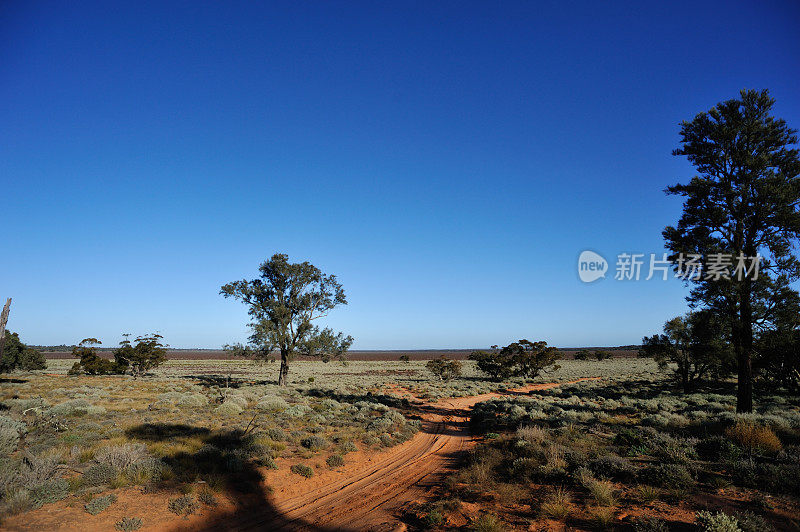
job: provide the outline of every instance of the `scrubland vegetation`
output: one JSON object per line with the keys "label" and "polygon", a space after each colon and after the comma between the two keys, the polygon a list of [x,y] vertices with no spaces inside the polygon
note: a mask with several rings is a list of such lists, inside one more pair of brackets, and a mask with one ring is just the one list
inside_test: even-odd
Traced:
{"label": "scrubland vegetation", "polygon": [[[217,498],[234,497],[238,491],[259,490],[264,471],[285,467],[303,477],[312,477],[316,468],[336,468],[347,462],[347,454],[360,450],[372,452],[407,441],[419,430],[420,420],[402,415],[409,401],[379,393],[376,381],[370,394],[356,378],[329,388],[313,388],[304,378],[304,385],[290,388],[259,382],[258,366],[239,361],[235,367],[250,374],[247,383],[214,373],[215,365],[188,364],[203,375],[192,377],[184,373],[187,364],[169,365],[149,378],[137,380],[130,376],[65,376],[70,361],[51,361],[48,373],[21,374],[0,384],[0,511],[6,517],[60,501],[85,508],[87,521],[114,506],[116,490],[134,486],[145,492],[161,491],[174,494],[165,504],[176,515],[189,515],[211,506]],[[346,374],[348,367],[340,365],[337,369]]]}
{"label": "scrubland vegetation", "polygon": [[[515,528],[555,526],[554,521],[569,527],[604,529],[618,527],[639,530],[680,529],[695,521],[699,530],[758,530],[789,529],[798,525],[800,482],[800,400],[782,395],[760,395],[754,414],[737,414],[735,390],[729,383],[681,396],[667,373],[644,375],[619,376],[561,386],[512,399],[494,399],[479,403],[472,410],[471,425],[475,432],[484,436],[484,442],[469,454],[460,471],[448,478],[439,500],[417,509],[418,519],[429,524],[463,523],[465,511],[476,507]],[[725,521],[731,528],[719,528]]]}

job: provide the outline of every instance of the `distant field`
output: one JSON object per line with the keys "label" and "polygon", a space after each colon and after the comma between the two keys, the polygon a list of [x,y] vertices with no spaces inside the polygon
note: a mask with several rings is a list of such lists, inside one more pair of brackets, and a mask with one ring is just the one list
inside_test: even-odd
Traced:
{"label": "distant field", "polygon": [[[348,359],[355,361],[381,361],[398,360],[401,355],[408,355],[411,360],[429,360],[444,355],[452,359],[465,360],[475,349],[467,349],[457,350],[353,350],[348,353]],[[176,349],[168,351],[168,358],[174,360],[224,360],[230,357],[223,351],[208,349]],[[43,351],[46,359],[69,359],[73,358],[71,351]],[[615,357],[623,358],[636,356],[636,350],[630,349],[606,348],[598,348],[612,351]],[[560,349],[563,359],[572,359],[579,348],[572,349]],[[108,358],[112,357],[110,351],[101,351],[100,354]],[[305,357],[297,357],[301,360]],[[586,348],[591,350],[596,348]]]}

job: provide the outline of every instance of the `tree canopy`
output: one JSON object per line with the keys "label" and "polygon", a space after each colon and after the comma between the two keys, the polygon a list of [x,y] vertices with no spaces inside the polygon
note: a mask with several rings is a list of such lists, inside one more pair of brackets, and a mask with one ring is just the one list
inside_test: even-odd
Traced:
{"label": "tree canopy", "polygon": [[6,331],[2,354],[0,361],[0,373],[5,373],[17,370],[23,370],[28,371],[33,370],[46,369],[46,362],[41,352],[26,345],[20,341],[18,333]]}
{"label": "tree canopy", "polygon": [[499,349],[494,345],[492,351],[474,351],[469,358],[476,361],[478,369],[496,380],[503,380],[513,377],[526,377],[535,378],[546,368],[555,367],[560,355],[556,348],[547,346],[545,341],[534,342],[524,339]]}
{"label": "tree canopy", "polygon": [[262,263],[259,269],[261,277],[251,280],[235,281],[222,286],[220,292],[226,298],[232,297],[245,303],[252,319],[249,325],[252,331],[248,345],[236,344],[225,347],[235,355],[267,360],[276,349],[280,352],[281,364],[278,382],[282,386],[287,384],[290,359],[298,353],[319,358],[326,362],[332,359],[343,359],[353,341],[352,337],[328,328],[321,329],[313,322],[326,316],[337,306],[347,304],[344,290],[334,275],[326,275],[318,268],[308,262],[290,263],[287,254],[274,254],[269,260]]}

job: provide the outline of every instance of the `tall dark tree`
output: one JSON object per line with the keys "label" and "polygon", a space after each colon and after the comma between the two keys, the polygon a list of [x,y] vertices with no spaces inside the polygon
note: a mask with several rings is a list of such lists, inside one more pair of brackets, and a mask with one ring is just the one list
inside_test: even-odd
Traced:
{"label": "tall dark tree", "polygon": [[324,317],[336,307],[347,303],[343,288],[334,275],[327,275],[308,262],[290,263],[286,254],[276,254],[260,266],[260,277],[253,280],[235,281],[222,286],[220,293],[226,298],[232,297],[248,304],[252,332],[248,346],[236,345],[227,348],[235,354],[268,360],[274,350],[280,351],[281,363],[278,384],[287,385],[289,362],[295,353],[318,357],[325,361],[335,358],[343,359],[353,340],[351,336],[345,336],[328,328],[322,329],[314,325],[314,321]]}
{"label": "tall dark tree", "polygon": [[736,354],[738,371],[737,412],[752,412],[754,329],[774,318],[785,301],[797,298],[789,284],[800,277],[800,266],[792,248],[800,235],[800,180],[796,130],[789,128],[784,120],[773,117],[771,113],[775,101],[767,91],[742,90],[739,98],[719,103],[710,110],[681,125],[681,147],[673,155],[684,156],[696,167],[698,174],[687,183],[669,187],[666,193],[684,196],[683,213],[677,225],[665,228],[663,234],[674,261],[682,254],[699,254],[707,261],[716,254],[730,254],[733,258],[763,256],[757,279],[752,275],[733,275],[728,279],[705,275],[690,280],[693,287],[688,299],[693,306],[707,306],[729,319],[732,345]]}

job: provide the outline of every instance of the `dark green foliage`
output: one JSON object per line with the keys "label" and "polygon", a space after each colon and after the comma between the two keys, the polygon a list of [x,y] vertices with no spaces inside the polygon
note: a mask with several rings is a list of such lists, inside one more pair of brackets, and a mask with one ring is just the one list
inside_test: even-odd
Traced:
{"label": "dark green foliage", "polygon": [[557,369],[556,362],[560,356],[557,348],[549,347],[545,341],[533,342],[524,339],[499,349],[495,348],[491,351],[477,351],[470,354],[470,359],[475,360],[479,370],[485,373],[495,380],[503,380],[513,377],[524,377],[535,378],[544,370],[550,368]]}
{"label": "dark green foliage", "polygon": [[800,393],[800,332],[793,322],[787,320],[787,323],[775,329],[763,332],[759,337],[756,344],[755,358],[753,364],[754,370],[759,378],[763,379],[768,386],[784,388],[795,394]]}
{"label": "dark green foliage", "polygon": [[327,465],[332,468],[337,467],[344,465],[344,460],[342,456],[337,454],[333,454],[328,457],[326,461]]}
{"label": "dark green foliage", "polygon": [[342,360],[353,341],[352,337],[312,325],[312,320],[325,316],[337,306],[347,304],[343,288],[334,275],[323,274],[320,269],[307,262],[290,264],[286,254],[276,254],[260,266],[260,279],[235,281],[222,286],[220,292],[223,296],[236,298],[248,305],[252,321],[250,325],[253,332],[248,347],[237,344],[225,348],[234,355],[262,359],[270,359],[274,350],[280,350],[281,362],[278,384],[285,386],[288,382],[288,362],[296,352],[320,358],[326,362],[334,358]]}
{"label": "dark green foliage", "polygon": [[597,361],[601,361],[605,360],[610,359],[614,356],[613,355],[610,351],[602,350],[595,350],[592,354],[592,355]]}
{"label": "dark green foliage", "polygon": [[456,360],[450,360],[444,354],[438,358],[429,361],[426,365],[426,367],[429,371],[440,379],[446,381],[456,377],[460,376],[462,367],[460,362]]}
{"label": "dark green foliage", "polygon": [[752,362],[754,350],[754,327],[768,328],[780,321],[781,315],[797,313],[800,299],[790,283],[800,278],[800,263],[794,255],[794,247],[800,235],[800,179],[800,159],[798,155],[796,130],[789,128],[785,122],[770,115],[775,101],[767,91],[742,90],[739,97],[718,104],[708,112],[698,114],[692,121],[681,123],[681,146],[673,154],[686,157],[696,168],[698,174],[687,183],[668,187],[667,193],[685,197],[682,215],[677,225],[667,227],[663,234],[673,260],[693,254],[700,255],[705,262],[714,254],[723,253],[736,258],[764,256],[757,280],[753,275],[733,275],[728,279],[704,275],[690,281],[693,286],[689,299],[692,304],[706,306],[727,319],[738,370],[737,412],[752,412]]}
{"label": "dark green foliage", "polygon": [[95,338],[86,338],[79,343],[72,351],[73,356],[81,360],[75,363],[69,372],[71,374],[79,374],[84,373],[90,375],[100,375],[121,373],[125,370],[113,361],[103,358],[98,355],[96,346],[102,343]]}
{"label": "dark green foliage", "polygon": [[121,346],[114,351],[114,355],[117,367],[123,372],[129,369],[134,377],[140,376],[157,367],[167,360],[166,353],[166,346],[161,343],[162,336],[156,333],[135,338],[135,344],[132,344],[127,338],[119,344]]}
{"label": "dark green foliage", "polygon": [[84,506],[86,512],[92,515],[97,515],[105,510],[113,504],[117,499],[114,494],[107,495],[95,498],[85,505]]}
{"label": "dark green foliage", "polygon": [[6,331],[5,342],[0,363],[0,373],[5,373],[17,370],[22,370],[26,371],[46,369],[47,366],[44,357],[41,352],[27,346],[20,341],[18,333]]}
{"label": "dark green foliage", "polygon": [[630,461],[622,457],[614,455],[608,455],[593,459],[588,464],[589,469],[598,477],[603,478],[624,481],[630,480],[634,478],[636,474],[636,469]]}
{"label": "dark green foliage", "polygon": [[409,355],[405,354],[399,357],[399,359],[401,362],[408,363],[410,362],[410,358]]}
{"label": "dark green foliage", "polygon": [[592,352],[586,349],[583,349],[576,352],[574,356],[575,360],[588,360],[592,357]]}
{"label": "dark green foliage", "polygon": [[696,450],[698,455],[701,459],[715,461],[722,461],[726,460],[737,461],[741,459],[744,454],[741,448],[737,446],[728,439],[720,435],[705,438],[698,442],[696,446]]}
{"label": "dark green foliage", "polygon": [[689,393],[701,379],[710,376],[720,377],[729,373],[733,366],[733,355],[728,343],[726,323],[709,309],[689,313],[685,316],[673,318],[664,324],[664,334],[643,338],[643,344],[639,351],[639,357],[653,358],[663,370],[672,364],[676,365],[675,374],[685,393]]}
{"label": "dark green foliage", "polygon": [[660,487],[678,489],[687,489],[693,486],[695,482],[690,472],[685,466],[677,464],[658,464],[651,465],[639,470],[639,479],[645,483]]}
{"label": "dark green foliage", "polygon": [[306,465],[302,464],[293,464],[290,469],[292,472],[302,476],[306,478],[310,478],[315,474],[312,468]]}

